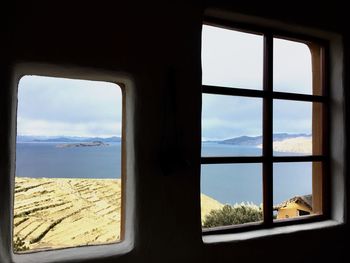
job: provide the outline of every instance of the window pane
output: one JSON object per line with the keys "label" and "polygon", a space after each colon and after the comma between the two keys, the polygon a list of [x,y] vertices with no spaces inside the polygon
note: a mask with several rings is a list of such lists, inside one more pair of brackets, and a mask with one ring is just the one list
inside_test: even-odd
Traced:
{"label": "window pane", "polygon": [[273,149],[275,155],[308,155],[312,154],[312,104],[313,103],[307,102],[280,100],[274,100],[273,109],[273,126],[274,138]]}
{"label": "window pane", "polygon": [[13,230],[14,252],[54,249],[67,247],[118,242],[121,238],[121,131],[122,97],[120,87],[115,84],[104,82],[33,76],[25,76],[19,81],[18,100],[16,166]]}
{"label": "window pane", "polygon": [[[304,215],[310,215],[314,214],[313,209],[313,203],[312,199],[314,198],[312,189],[313,179],[313,168],[317,177],[321,172],[319,163],[315,163],[314,168],[312,162],[301,162],[299,163],[275,163],[273,167],[274,171],[274,179],[273,187],[274,191],[273,196],[274,212],[277,219],[284,219],[296,217]],[[320,196],[316,197],[320,199]]]}
{"label": "window pane", "polygon": [[202,84],[208,85],[252,89],[262,89],[263,69],[263,37],[260,35],[252,34],[210,26],[204,25],[202,33]]}
{"label": "window pane", "polygon": [[274,91],[288,92],[295,93],[312,94],[312,68],[311,53],[309,48],[306,44],[298,42],[274,38],[273,69],[274,67],[273,78]]}
{"label": "window pane", "polygon": [[202,222],[203,228],[229,225],[234,225],[258,221],[262,221],[262,168],[261,164],[211,164],[211,165],[201,165],[201,202]]}
{"label": "window pane", "polygon": [[262,154],[261,146],[262,140],[261,136],[262,132],[262,99],[258,98],[253,98],[219,95],[203,94],[202,99],[202,156],[256,156]]}

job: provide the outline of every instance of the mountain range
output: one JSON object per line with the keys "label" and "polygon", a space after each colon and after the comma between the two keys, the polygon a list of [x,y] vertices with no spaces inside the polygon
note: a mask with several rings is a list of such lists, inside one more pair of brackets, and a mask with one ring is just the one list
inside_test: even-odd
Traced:
{"label": "mountain range", "polygon": [[[17,142],[45,142],[68,143],[72,143],[87,142],[100,141],[105,143],[112,142],[120,142],[122,138],[115,136],[109,137],[103,138],[105,137],[89,137],[67,136],[37,136],[17,135]],[[262,136],[240,136],[236,137],[222,140],[208,141],[203,141],[203,143],[210,143],[210,142],[214,143],[236,145],[251,145],[253,146],[262,144]],[[282,141],[286,139],[301,137],[311,137],[310,134],[301,133],[297,134],[281,133],[273,134],[273,141]]]}
{"label": "mountain range", "polygon": [[[223,140],[210,141],[206,141],[203,143],[208,142],[213,142],[221,144],[240,145],[253,145],[251,146],[263,144],[262,143],[262,136],[238,136],[240,137],[236,137]],[[273,134],[273,141],[282,141],[286,139],[288,139],[300,137],[311,137],[311,135],[302,133],[298,134],[280,133],[275,133],[277,134]]]}
{"label": "mountain range", "polygon": [[115,136],[105,138],[101,137],[88,137],[68,136],[36,136],[18,135],[17,138],[17,142],[49,142],[66,143],[70,143],[89,142],[98,141],[106,143],[111,142],[120,142],[122,138]]}

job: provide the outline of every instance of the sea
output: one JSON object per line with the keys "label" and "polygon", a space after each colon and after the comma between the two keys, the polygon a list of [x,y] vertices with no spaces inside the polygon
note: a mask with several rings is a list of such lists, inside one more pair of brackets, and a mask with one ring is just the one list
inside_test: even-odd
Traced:
{"label": "sea", "polygon": [[[44,177],[49,178],[121,178],[121,143],[110,143],[106,146],[92,147],[57,147],[58,143],[38,142],[26,142],[17,144],[16,153],[16,176],[38,178]],[[211,164],[209,165],[201,165],[201,192],[224,204],[249,203],[260,205],[262,201],[262,164]],[[306,195],[312,193],[312,163],[308,162],[298,163],[275,163],[273,169],[273,190],[274,204],[278,204],[297,195]],[[242,146],[213,143],[202,143],[202,156],[261,156],[261,149],[254,146]],[[281,153],[275,152],[274,155],[297,155],[294,153]]]}

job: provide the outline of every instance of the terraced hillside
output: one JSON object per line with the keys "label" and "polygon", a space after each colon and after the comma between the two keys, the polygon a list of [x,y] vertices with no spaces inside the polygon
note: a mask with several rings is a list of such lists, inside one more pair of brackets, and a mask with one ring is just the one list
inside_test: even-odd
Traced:
{"label": "terraced hillside", "polygon": [[47,249],[94,244],[117,242],[120,238],[120,222],[121,192],[121,183],[120,179],[68,179],[56,178],[52,179],[42,178],[21,178],[17,177],[15,184],[14,232],[14,241],[19,239],[24,241],[23,247],[31,249]]}
{"label": "terraced hillside", "polygon": [[202,194],[201,195],[201,220],[202,224],[203,224],[207,215],[213,210],[215,210],[222,209],[224,205],[216,200],[206,195]]}
{"label": "terraced hillside", "polygon": [[[87,245],[117,242],[120,238],[121,179],[87,179],[39,178],[25,178],[17,177],[15,183],[14,233],[15,251],[20,252],[34,250],[51,249]],[[202,210],[201,213],[203,222],[206,215],[213,209],[217,209],[222,208],[223,204],[201,193]]]}

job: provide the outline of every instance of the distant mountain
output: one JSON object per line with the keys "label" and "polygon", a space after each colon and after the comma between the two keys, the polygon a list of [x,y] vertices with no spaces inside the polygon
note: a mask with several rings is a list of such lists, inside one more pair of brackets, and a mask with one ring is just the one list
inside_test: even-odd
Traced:
{"label": "distant mountain", "polygon": [[53,142],[62,143],[87,142],[100,141],[105,143],[112,142],[120,142],[122,138],[115,136],[105,138],[95,137],[81,137],[61,136],[59,137],[55,136],[49,137],[51,136],[24,136],[21,135],[17,136],[17,142]]}
{"label": "distant mountain", "polygon": [[93,137],[86,139],[82,140],[86,142],[90,141],[94,141],[109,142],[121,142],[121,138],[116,136],[112,136],[114,137],[103,138],[97,137]]}
{"label": "distant mountain", "polygon": [[33,142],[76,142],[77,140],[72,139],[65,137],[57,137],[57,138],[41,139],[34,139]]}
{"label": "distant mountain", "polygon": [[18,135],[17,138],[17,142],[32,142],[36,139],[40,140],[44,140],[50,138],[49,136],[34,136],[22,135]]}
{"label": "distant mountain", "polygon": [[275,133],[277,134],[273,134],[273,141],[281,141],[287,139],[301,137],[311,137],[311,134],[300,133],[298,134],[279,133]]}
{"label": "distant mountain", "polygon": [[218,141],[218,143],[223,144],[242,145],[258,145],[262,143],[262,136],[251,137],[249,136],[239,136],[241,137],[237,137],[224,140],[220,141]]}
{"label": "distant mountain", "polygon": [[[258,145],[262,144],[262,136],[257,136],[253,137],[249,136],[239,136],[241,137],[236,137],[220,141],[216,141],[221,144],[241,145]],[[273,141],[281,141],[287,139],[301,137],[310,137],[311,135],[300,133],[302,134],[297,134],[279,133],[275,133],[277,134],[273,134]]]}

